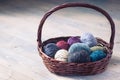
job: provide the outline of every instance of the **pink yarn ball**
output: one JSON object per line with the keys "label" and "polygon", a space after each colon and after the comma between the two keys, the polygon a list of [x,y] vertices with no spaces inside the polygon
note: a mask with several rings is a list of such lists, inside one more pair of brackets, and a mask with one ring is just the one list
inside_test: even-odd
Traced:
{"label": "pink yarn ball", "polygon": [[69,46],[69,45],[66,41],[62,40],[60,42],[59,40],[56,44],[59,48],[63,49],[68,50]]}

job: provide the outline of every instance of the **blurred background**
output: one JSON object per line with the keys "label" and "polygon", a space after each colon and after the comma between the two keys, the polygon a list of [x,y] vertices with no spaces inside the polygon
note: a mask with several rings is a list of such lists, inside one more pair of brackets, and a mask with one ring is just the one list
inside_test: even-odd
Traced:
{"label": "blurred background", "polygon": [[[118,16],[120,10],[119,6],[120,2],[119,0],[0,0],[0,14],[8,14],[21,13],[38,14],[42,12],[44,12],[57,5],[68,2],[79,2],[93,4],[102,8],[109,12],[113,17],[120,18],[119,14]],[[115,14],[117,15],[114,15]]]}
{"label": "blurred background", "polygon": [[[120,75],[119,77],[120,71],[120,49],[119,51],[120,45],[120,26],[119,28],[120,22],[120,0],[0,0],[0,80],[40,80],[38,79],[45,80],[97,80],[120,80]],[[113,51],[113,56],[111,60],[107,70],[103,73],[97,75],[91,76],[63,76],[55,75],[49,72],[44,65],[41,58],[40,59],[39,54],[37,50],[37,32],[40,21],[45,13],[52,8],[56,6],[68,2],[78,2],[91,4],[99,7],[103,9],[110,14],[110,15],[115,23],[116,30],[115,39],[115,43]],[[79,36],[84,32],[91,32],[94,36],[99,37],[103,39],[108,42],[110,37],[111,33],[110,25],[107,19],[101,14],[94,10],[85,8],[77,7],[75,8],[66,8],[58,11],[51,15],[46,21],[43,27],[42,34],[42,41],[53,37],[64,36],[75,36]]]}

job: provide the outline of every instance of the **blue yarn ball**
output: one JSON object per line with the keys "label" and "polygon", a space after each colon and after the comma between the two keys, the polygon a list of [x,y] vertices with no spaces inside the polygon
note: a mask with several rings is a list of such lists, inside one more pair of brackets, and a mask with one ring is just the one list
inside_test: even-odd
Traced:
{"label": "blue yarn ball", "polygon": [[57,44],[54,43],[50,43],[44,46],[44,53],[50,57],[54,58],[55,53],[60,49],[55,45]]}
{"label": "blue yarn ball", "polygon": [[88,53],[86,52],[88,51],[82,50],[81,51],[70,54],[68,54],[68,62],[79,63],[83,63],[90,62],[90,57]]}
{"label": "blue yarn ball", "polygon": [[97,45],[97,39],[90,33],[84,33],[82,34],[80,39],[82,43],[84,43],[88,44],[89,47],[92,47]]}
{"label": "blue yarn ball", "polygon": [[93,51],[90,55],[91,60],[92,62],[97,61],[106,57],[106,53],[103,52],[105,51],[99,50],[95,50],[97,51]]}
{"label": "blue yarn ball", "polygon": [[80,42],[80,41],[79,37],[70,37],[67,42],[68,42],[69,45],[71,45],[75,43]]}
{"label": "blue yarn ball", "polygon": [[80,52],[82,50],[88,51],[86,52],[90,54],[91,50],[90,52],[90,48],[87,44],[81,43],[75,43],[71,45],[68,51],[70,53]]}

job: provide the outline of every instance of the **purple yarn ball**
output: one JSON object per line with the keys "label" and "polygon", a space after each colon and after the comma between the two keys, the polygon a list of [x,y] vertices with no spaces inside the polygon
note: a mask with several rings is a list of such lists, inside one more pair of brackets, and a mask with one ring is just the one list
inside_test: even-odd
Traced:
{"label": "purple yarn ball", "polygon": [[62,40],[60,42],[59,40],[56,44],[59,48],[63,49],[68,50],[69,46],[69,45],[66,41]]}
{"label": "purple yarn ball", "polygon": [[59,46],[58,48],[55,43],[48,43],[48,44],[44,46],[44,53],[50,57],[54,58],[55,53],[59,50]]}
{"label": "purple yarn ball", "polygon": [[80,42],[80,41],[79,37],[70,37],[67,42],[68,42],[69,45],[72,45],[74,43]]}
{"label": "purple yarn ball", "polygon": [[90,57],[88,53],[86,52],[88,51],[82,50],[81,51],[73,53],[74,54],[68,54],[68,62],[79,63],[83,63],[90,62]]}
{"label": "purple yarn ball", "polygon": [[90,33],[84,33],[82,34],[80,39],[82,43],[84,43],[88,44],[89,47],[92,47],[97,45],[97,39]]}

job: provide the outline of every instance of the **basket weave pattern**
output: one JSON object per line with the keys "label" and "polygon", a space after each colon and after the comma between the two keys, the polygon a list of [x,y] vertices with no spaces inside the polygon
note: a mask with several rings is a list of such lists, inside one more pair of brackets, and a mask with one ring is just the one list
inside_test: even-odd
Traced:
{"label": "basket weave pattern", "polygon": [[[43,60],[43,62],[50,72],[62,75],[89,75],[100,73],[104,71],[106,70],[104,69],[106,69],[109,62],[112,54],[112,50],[114,45],[115,27],[114,23],[112,19],[107,12],[106,12],[100,8],[97,7],[89,4],[77,3],[66,3],[68,4],[63,4],[52,9],[45,14],[40,23],[38,30],[38,40],[37,38],[38,44],[38,49],[39,53]],[[69,63],[56,60],[46,55],[43,51],[43,46],[51,42],[56,43],[58,41],[63,40],[67,41],[67,39],[71,36],[63,37],[58,37],[49,39],[43,42],[42,42],[41,38],[42,32],[42,28],[44,23],[48,16],[49,16],[54,12],[61,9],[65,8],[68,7],[82,7],[91,8],[101,13],[107,18],[110,23],[111,27],[111,33],[110,42],[108,43],[103,40],[99,38],[97,38],[98,43],[102,44],[103,46],[107,47],[107,56],[104,58],[98,61],[85,63]]]}

